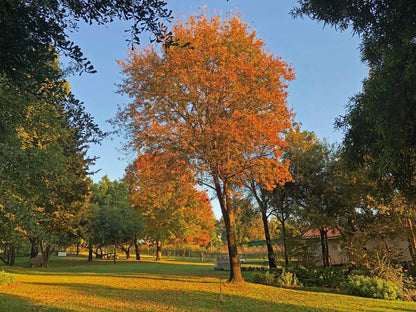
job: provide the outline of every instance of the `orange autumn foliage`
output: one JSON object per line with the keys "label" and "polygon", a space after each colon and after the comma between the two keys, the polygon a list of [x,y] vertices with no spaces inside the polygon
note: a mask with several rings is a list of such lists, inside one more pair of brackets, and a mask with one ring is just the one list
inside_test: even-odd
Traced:
{"label": "orange autumn foliage", "polygon": [[287,146],[285,136],[292,127],[294,115],[287,107],[287,81],[294,79],[293,69],[281,59],[267,52],[264,43],[237,14],[224,20],[217,16],[207,17],[206,12],[191,17],[186,22],[178,21],[172,28],[173,35],[178,41],[178,45],[158,50],[154,47],[146,47],[130,52],[128,59],[119,63],[125,76],[124,82],[120,86],[120,92],[129,95],[133,101],[118,113],[117,121],[131,133],[131,145],[142,153],[167,153],[188,168],[199,182],[213,189],[219,200],[227,231],[230,257],[233,261],[230,280],[238,282],[242,280],[235,241],[234,209],[231,204],[231,193],[240,187],[249,172],[256,172],[255,176],[271,189],[278,183],[283,183],[291,179],[287,163],[282,162],[282,154]]}
{"label": "orange autumn foliage", "polygon": [[158,240],[162,243],[168,242],[186,242],[198,245],[207,245],[212,239],[211,235],[215,230],[215,218],[206,192],[196,189],[193,177],[188,173],[181,171],[182,168],[169,163],[173,159],[166,156],[159,156],[154,155],[141,155],[135,163],[129,167],[126,176],[126,180],[129,186],[129,200],[141,213],[144,217],[146,234],[150,239]]}

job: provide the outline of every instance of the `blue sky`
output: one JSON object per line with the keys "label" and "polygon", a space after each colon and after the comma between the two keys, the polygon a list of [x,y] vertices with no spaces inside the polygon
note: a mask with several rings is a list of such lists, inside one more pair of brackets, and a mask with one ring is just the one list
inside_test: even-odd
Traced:
{"label": "blue sky", "polygon": [[[361,90],[361,84],[368,72],[367,66],[360,61],[359,48],[359,38],[347,31],[342,33],[306,18],[293,19],[289,13],[292,7],[296,5],[296,0],[279,1],[273,0],[254,1],[250,0],[213,0],[209,1],[189,0],[168,0],[168,6],[177,17],[184,18],[201,6],[207,5],[208,9],[215,9],[225,15],[228,10],[240,11],[244,21],[250,24],[257,31],[257,35],[264,40],[270,52],[292,64],[296,73],[296,80],[290,83],[288,103],[295,113],[297,122],[301,123],[304,130],[314,131],[320,139],[324,138],[331,142],[341,142],[343,136],[341,132],[333,130],[336,116],[343,115],[349,98]],[[79,30],[71,35],[72,40],[80,46],[85,55],[92,63],[98,72],[94,74],[76,75],[68,78],[73,92],[78,99],[84,102],[86,109],[104,131],[114,130],[106,121],[114,116],[118,106],[128,103],[129,99],[116,94],[117,86],[122,77],[115,59],[126,59],[129,34],[124,31],[130,27],[128,23],[115,22],[104,26],[90,25],[80,25]],[[91,178],[96,182],[107,174],[111,180],[122,178],[127,164],[133,155],[126,155],[121,152],[122,138],[112,136],[99,145],[90,147],[90,154],[99,157],[93,170],[101,170]],[[142,44],[148,44],[150,34],[142,34]]]}

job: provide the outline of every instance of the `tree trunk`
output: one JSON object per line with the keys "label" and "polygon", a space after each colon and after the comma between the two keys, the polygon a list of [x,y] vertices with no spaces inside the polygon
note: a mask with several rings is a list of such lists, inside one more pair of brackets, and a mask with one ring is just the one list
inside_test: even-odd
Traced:
{"label": "tree trunk", "polygon": [[39,252],[39,240],[36,238],[29,238],[29,240],[31,244],[31,251],[30,258],[33,258],[37,256]]}
{"label": "tree trunk", "polygon": [[285,264],[288,265],[289,263],[288,259],[287,244],[286,229],[285,224],[285,220],[281,221],[280,220],[282,227],[283,245],[283,249],[285,261]]}
{"label": "tree trunk", "polygon": [[76,247],[76,256],[79,256],[80,250],[80,243],[78,243]]}
{"label": "tree trunk", "polygon": [[157,244],[155,245],[157,245],[156,256],[156,261],[158,261],[162,260],[162,244],[160,240],[157,240]]}
{"label": "tree trunk", "polygon": [[50,256],[53,251],[53,248],[50,248],[49,244],[44,247],[43,248],[41,243],[42,254],[43,262],[43,266],[47,268],[49,267],[49,262]]}
{"label": "tree trunk", "polygon": [[93,260],[93,246],[90,238],[88,246],[89,253],[88,254],[88,262],[92,262]]}
{"label": "tree trunk", "polygon": [[230,191],[227,184],[225,182],[223,187],[224,191],[222,192],[220,184],[219,185],[218,180],[215,184],[217,195],[219,199],[226,230],[230,263],[230,272],[229,283],[240,283],[244,281],[241,273],[241,269],[239,259],[236,236],[235,227],[234,208],[232,205],[230,195]]}
{"label": "tree trunk", "polygon": [[323,229],[320,229],[320,233],[321,241],[322,252],[323,264],[324,268],[329,268],[329,256],[328,249],[327,234],[327,230]]}
{"label": "tree trunk", "polygon": [[263,223],[264,231],[266,242],[268,254],[269,266],[270,269],[276,268],[276,261],[273,248],[271,241],[270,234],[270,232],[268,224],[268,220],[266,212],[263,208],[263,207],[259,210],[261,210],[261,215]]}
{"label": "tree trunk", "polygon": [[414,266],[416,266],[416,240],[415,236],[413,223],[411,219],[409,218],[407,218],[407,230],[408,244],[409,252],[411,256],[412,260]]}
{"label": "tree trunk", "polygon": [[326,256],[327,268],[331,267],[330,266],[329,250],[328,241],[328,235],[327,237],[328,230],[326,230],[325,233],[325,238],[324,236],[325,240],[324,238],[325,244]]}
{"label": "tree trunk", "polygon": [[139,250],[139,246],[137,241],[137,237],[138,236],[134,235],[134,242],[135,250],[136,260],[141,260],[140,252]]}
{"label": "tree trunk", "polygon": [[4,255],[0,256],[0,260],[5,264],[11,266],[15,264],[15,258],[16,250],[15,246],[9,243],[7,243],[4,249],[3,254]]}
{"label": "tree trunk", "polygon": [[9,248],[8,263],[11,267],[12,266],[16,263],[15,262],[16,249],[14,245],[9,245]]}
{"label": "tree trunk", "polygon": [[[96,249],[95,256],[96,254],[96,258],[103,259],[103,252],[101,247],[97,247]],[[101,253],[98,253],[98,249],[100,252]]]}
{"label": "tree trunk", "polygon": [[115,239],[114,244],[114,253],[113,262],[115,265],[116,261],[117,253],[116,255],[117,249],[117,242]]}
{"label": "tree trunk", "polygon": [[6,247],[3,252],[3,254],[4,255],[0,256],[0,260],[5,264],[8,265],[9,263],[8,250]]}
{"label": "tree trunk", "polygon": [[125,254],[126,260],[130,259],[130,252],[131,244],[126,247],[125,247],[122,243],[120,247]]}

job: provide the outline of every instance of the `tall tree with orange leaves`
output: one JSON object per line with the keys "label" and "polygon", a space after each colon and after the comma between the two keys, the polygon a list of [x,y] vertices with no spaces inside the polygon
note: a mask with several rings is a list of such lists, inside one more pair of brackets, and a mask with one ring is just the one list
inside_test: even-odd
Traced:
{"label": "tall tree with orange leaves", "polygon": [[238,190],[247,171],[256,171],[258,176],[271,188],[277,183],[282,183],[291,178],[287,166],[279,160],[287,144],[283,135],[292,127],[293,115],[286,105],[286,83],[294,78],[294,71],[285,61],[265,51],[265,44],[247,24],[243,22],[238,14],[223,19],[214,15],[208,18],[206,10],[198,15],[189,17],[186,22],[178,21],[171,29],[179,44],[167,47],[162,44],[161,49],[151,46],[131,52],[127,60],[119,62],[125,77],[119,92],[131,96],[132,102],[119,112],[116,119],[120,126],[131,133],[131,145],[140,153],[157,152],[167,152],[188,167],[200,184],[210,187],[218,198],[227,232],[227,237],[230,260],[230,282],[242,282],[235,232],[235,210],[231,201],[232,193]]}
{"label": "tall tree with orange leaves", "polygon": [[126,180],[129,186],[129,199],[132,204],[144,217],[146,236],[156,242],[156,260],[162,260],[162,245],[167,242],[187,242],[197,245],[206,245],[210,242],[215,231],[215,219],[207,193],[195,188],[196,182],[189,173],[178,171],[179,167],[172,163],[173,158],[166,155],[141,155],[138,160],[127,169]]}

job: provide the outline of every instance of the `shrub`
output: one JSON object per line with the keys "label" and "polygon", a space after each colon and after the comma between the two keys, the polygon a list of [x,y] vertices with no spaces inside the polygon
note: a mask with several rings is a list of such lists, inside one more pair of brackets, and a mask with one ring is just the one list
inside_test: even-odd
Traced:
{"label": "shrub", "polygon": [[261,284],[278,286],[283,287],[297,287],[302,286],[295,274],[288,271],[282,270],[274,270],[270,272],[256,272],[253,277],[253,282]]}
{"label": "shrub", "polygon": [[403,279],[403,289],[402,300],[405,301],[416,301],[416,284],[412,276],[404,276]]}
{"label": "shrub", "polygon": [[10,274],[3,271],[0,271],[0,286],[6,285],[10,285],[15,283],[15,281],[14,277]]}
{"label": "shrub", "polygon": [[260,272],[256,272],[253,277],[254,284],[255,283],[269,285],[273,285],[275,280],[275,276],[273,273],[265,272],[266,273]]}
{"label": "shrub", "polygon": [[346,276],[344,271],[338,268],[327,268],[329,269],[322,268],[312,269],[308,269],[302,266],[288,266],[285,270],[295,274],[299,280],[304,286],[311,287],[330,287],[334,288],[342,286],[345,281]]}
{"label": "shrub", "polygon": [[276,283],[278,286],[285,287],[297,287],[302,286],[297,277],[296,274],[292,273],[288,271],[283,271],[280,276],[276,279]]}
{"label": "shrub", "polygon": [[348,294],[354,295],[371,298],[376,298],[393,300],[401,297],[402,293],[401,289],[397,285],[390,281],[385,280],[377,277],[368,277],[360,275],[349,277],[345,285],[346,290]]}

